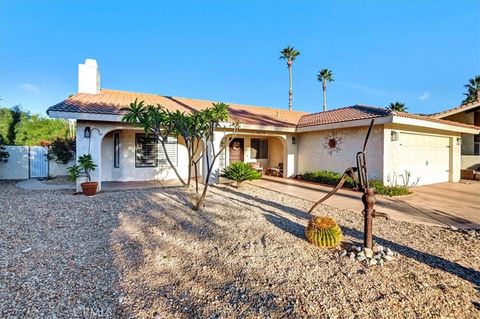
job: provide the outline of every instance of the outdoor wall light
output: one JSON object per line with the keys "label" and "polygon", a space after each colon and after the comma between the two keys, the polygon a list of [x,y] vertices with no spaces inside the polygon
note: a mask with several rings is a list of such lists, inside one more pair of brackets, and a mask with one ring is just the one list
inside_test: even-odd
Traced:
{"label": "outdoor wall light", "polygon": [[296,143],[296,137],[294,136],[292,136],[292,144],[295,145]]}
{"label": "outdoor wall light", "polygon": [[394,141],[398,141],[399,139],[399,132],[395,131],[391,131],[391,139],[392,143]]}
{"label": "outdoor wall light", "polygon": [[462,138],[461,137],[457,137],[456,142],[457,140],[457,145],[460,146],[461,146],[462,142]]}
{"label": "outdoor wall light", "polygon": [[91,129],[88,125],[86,128],[85,126],[84,133],[84,137],[86,138],[90,138],[91,136]]}

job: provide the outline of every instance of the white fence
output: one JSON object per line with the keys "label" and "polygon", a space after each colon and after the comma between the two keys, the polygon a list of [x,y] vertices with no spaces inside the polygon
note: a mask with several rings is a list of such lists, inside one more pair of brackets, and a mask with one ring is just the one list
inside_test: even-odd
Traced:
{"label": "white fence", "polygon": [[67,167],[72,166],[75,162],[74,158],[66,164],[57,163],[55,160],[48,160],[45,155],[46,153],[46,149],[39,146],[5,146],[6,151],[9,153],[8,161],[4,163],[0,162],[0,179],[24,179],[44,177],[50,177],[63,176],[67,175]]}

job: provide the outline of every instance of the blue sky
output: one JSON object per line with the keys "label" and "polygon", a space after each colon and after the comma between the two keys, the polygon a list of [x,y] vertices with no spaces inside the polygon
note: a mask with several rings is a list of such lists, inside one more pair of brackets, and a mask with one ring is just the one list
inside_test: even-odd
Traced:
{"label": "blue sky", "polygon": [[358,103],[383,106],[398,100],[406,103],[411,112],[427,113],[458,105],[463,98],[464,84],[473,76],[480,73],[480,1],[210,1],[10,1],[0,0],[0,105],[9,106],[21,103],[26,110],[44,114],[48,107],[64,99],[77,90],[77,65],[87,58],[96,58],[101,69],[102,81],[101,86],[106,88],[288,108],[288,75],[285,62],[279,59],[279,51],[289,43],[302,52],[294,64],[294,109],[312,112],[320,111],[322,103],[321,85],[315,78],[319,69],[328,68],[333,71],[335,80],[328,87],[329,109]]}

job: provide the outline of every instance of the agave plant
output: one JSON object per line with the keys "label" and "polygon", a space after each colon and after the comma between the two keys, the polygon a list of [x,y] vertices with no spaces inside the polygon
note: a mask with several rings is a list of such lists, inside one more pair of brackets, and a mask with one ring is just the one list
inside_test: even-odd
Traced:
{"label": "agave plant", "polygon": [[243,182],[246,181],[260,179],[262,174],[253,168],[252,168],[250,164],[243,162],[236,162],[232,163],[224,169],[222,175],[227,178],[228,178],[237,182],[237,188],[241,188]]}
{"label": "agave plant", "polygon": [[342,240],[343,236],[341,230],[339,226],[333,218],[327,217],[313,217],[309,222],[306,229],[306,233],[307,241],[317,246],[324,248],[331,248],[336,246],[340,244]]}

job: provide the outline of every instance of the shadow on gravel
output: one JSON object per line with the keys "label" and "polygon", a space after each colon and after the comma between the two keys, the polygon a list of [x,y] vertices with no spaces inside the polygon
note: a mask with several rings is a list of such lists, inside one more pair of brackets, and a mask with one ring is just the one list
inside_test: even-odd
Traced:
{"label": "shadow on gravel", "polygon": [[[457,263],[448,260],[425,252],[419,251],[410,247],[382,238],[374,236],[374,240],[378,243],[392,249],[405,256],[416,260],[429,266],[452,274],[473,284],[478,291],[480,291],[480,272],[472,268],[468,268]],[[256,202],[279,209],[298,218],[309,219],[310,215],[304,211],[288,206],[250,195],[236,191],[232,189],[222,189],[223,191],[235,194],[246,199],[245,204],[251,205]],[[305,226],[292,221],[277,214],[271,211],[263,209],[267,214],[265,214],[267,220],[277,227],[299,238],[304,239],[304,234]],[[363,232],[357,230],[353,228],[342,226],[342,231],[348,235],[358,239],[359,241],[363,241]],[[261,205],[256,207],[262,209]]]}

